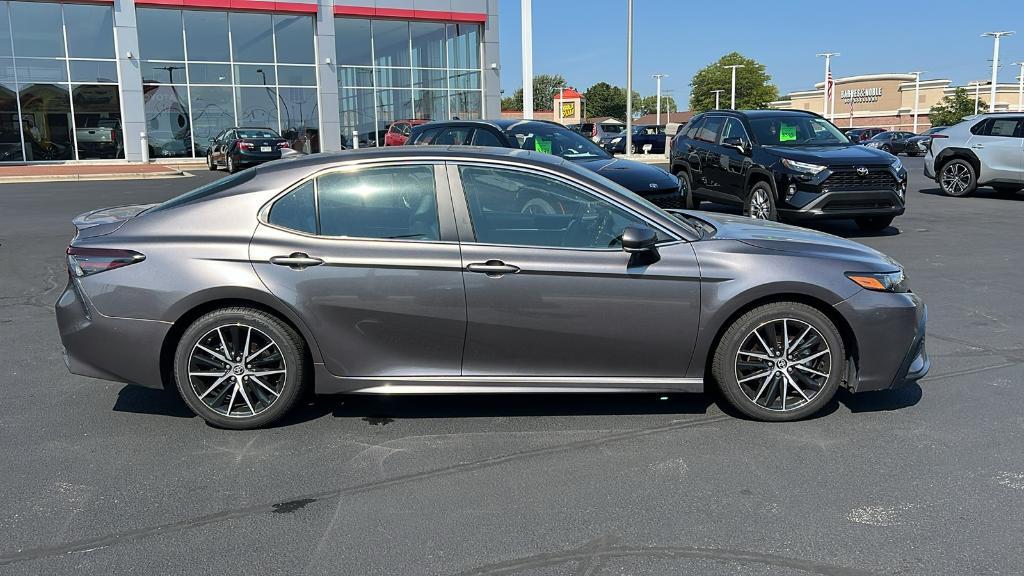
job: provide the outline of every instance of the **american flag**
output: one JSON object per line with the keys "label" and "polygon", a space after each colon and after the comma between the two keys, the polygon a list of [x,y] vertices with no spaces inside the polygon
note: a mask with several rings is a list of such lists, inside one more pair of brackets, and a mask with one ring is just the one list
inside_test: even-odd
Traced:
{"label": "american flag", "polygon": [[830,66],[827,73],[826,84],[826,100],[830,102],[832,100],[834,85],[834,81]]}

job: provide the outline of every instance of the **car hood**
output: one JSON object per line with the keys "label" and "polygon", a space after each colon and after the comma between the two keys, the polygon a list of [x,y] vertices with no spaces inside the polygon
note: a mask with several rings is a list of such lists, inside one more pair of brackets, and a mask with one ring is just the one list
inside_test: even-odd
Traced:
{"label": "car hood", "polygon": [[763,146],[764,150],[777,157],[802,162],[832,166],[845,166],[869,164],[890,164],[893,160],[892,155],[881,150],[853,143],[844,145],[793,147],[771,146]]}
{"label": "car hood", "polygon": [[749,245],[768,250],[796,253],[810,257],[847,260],[857,267],[849,271],[870,272],[887,272],[902,268],[900,264],[883,253],[857,242],[814,230],[773,222],[752,219],[747,217],[699,212],[684,212],[712,224],[716,231],[709,239],[716,240],[735,240]]}
{"label": "car hood", "polygon": [[574,161],[579,165],[595,172],[639,194],[649,193],[655,190],[661,190],[678,188],[678,179],[661,168],[635,161],[613,158],[601,158],[588,160],[578,160]]}

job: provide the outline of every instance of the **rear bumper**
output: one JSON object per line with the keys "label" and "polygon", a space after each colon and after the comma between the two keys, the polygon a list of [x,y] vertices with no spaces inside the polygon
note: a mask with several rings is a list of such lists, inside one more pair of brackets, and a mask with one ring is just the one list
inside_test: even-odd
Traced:
{"label": "rear bumper", "polygon": [[925,342],[927,318],[927,308],[918,296],[912,293],[898,294],[862,290],[850,298],[836,305],[836,309],[849,322],[857,343],[857,368],[854,379],[849,385],[854,392],[882,390],[896,388],[924,377],[930,368]]}
{"label": "rear bumper", "polygon": [[101,314],[92,306],[84,292],[74,280],[69,278],[68,284],[55,305],[56,318],[65,361],[71,373],[100,379],[136,384],[152,388],[163,388],[160,359],[163,342],[171,327],[170,323],[158,321],[108,317]]}
{"label": "rear bumper", "polygon": [[834,191],[821,194],[800,208],[778,207],[779,214],[792,221],[827,219],[838,219],[868,216],[899,216],[905,212],[905,191],[902,195],[893,190],[870,190],[868,191]]}
{"label": "rear bumper", "polygon": [[937,181],[937,177],[933,167],[934,162],[934,158],[931,153],[927,153],[924,160],[924,166],[923,171],[926,178]]}
{"label": "rear bumper", "polygon": [[241,165],[244,164],[257,164],[276,160],[281,158],[281,154],[280,149],[270,153],[255,152],[236,150],[233,154],[236,163]]}

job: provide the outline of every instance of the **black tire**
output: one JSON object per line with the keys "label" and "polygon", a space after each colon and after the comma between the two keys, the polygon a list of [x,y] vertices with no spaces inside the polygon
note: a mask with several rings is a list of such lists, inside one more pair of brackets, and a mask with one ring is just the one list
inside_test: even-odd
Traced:
{"label": "black tire", "polygon": [[[711,372],[726,400],[734,407],[748,417],[764,421],[790,421],[805,418],[817,412],[830,402],[843,379],[846,369],[846,351],[841,335],[831,320],[819,310],[801,303],[784,301],[766,304],[750,310],[730,325],[722,336],[714,353]],[[825,342],[830,352],[828,377],[810,400],[802,403],[794,397],[798,407],[785,410],[771,409],[753,401],[738,380],[736,362],[741,347],[754,330],[780,319],[794,320],[813,327]],[[776,378],[782,379],[785,375],[776,376],[772,374],[770,382],[774,385]],[[765,404],[773,393],[769,388]],[[781,399],[780,387],[776,387],[775,391]],[[794,372],[791,366],[787,373]]]}
{"label": "black tire", "polygon": [[[773,192],[770,186],[765,181],[757,181],[751,187],[744,202],[744,214],[748,217],[773,221],[778,221],[778,215]],[[766,207],[759,203],[760,208],[754,205],[755,196],[760,196],[767,203]]]}
{"label": "black tire", "polygon": [[692,184],[688,173],[684,170],[677,170],[676,175],[680,181],[681,194],[683,198],[685,208],[689,210],[699,210],[701,202],[700,198],[695,198],[693,193]]}
{"label": "black tire", "polygon": [[946,195],[953,197],[965,197],[974,193],[977,188],[977,175],[971,163],[961,158],[954,158],[943,164],[939,171],[939,181],[940,187]]}
{"label": "black tire", "polygon": [[882,231],[889,227],[895,218],[894,216],[867,216],[855,218],[856,225],[862,230],[869,231]]}
{"label": "black tire", "polygon": [[217,170],[217,166],[214,160],[213,161],[212,153],[208,153],[207,156],[207,162],[208,170],[212,171],[216,171]]}
{"label": "black tire", "polygon": [[[174,358],[174,377],[179,393],[190,409],[213,426],[237,430],[263,427],[283,417],[302,396],[308,371],[305,343],[296,331],[278,318],[263,311],[244,307],[232,307],[212,311],[195,320],[183,333],[178,343]],[[231,349],[244,347],[243,340],[251,345],[246,353],[254,353],[253,348],[268,340],[275,345],[279,355],[271,348],[249,362],[244,357],[240,363],[220,365],[217,357],[203,352],[203,359],[195,356],[199,344],[217,342],[214,333],[223,338],[229,352],[236,352]],[[283,376],[249,371],[250,367],[253,371],[285,369]],[[231,392],[232,396],[224,414],[216,410]],[[207,404],[198,388],[207,388],[212,406]],[[208,374],[193,371],[201,366],[212,372]],[[215,353],[224,354],[223,348],[209,348]],[[217,378],[212,371],[223,371],[224,377]],[[244,415],[243,406],[253,412],[252,416]],[[239,373],[259,375],[251,380]],[[245,370],[233,371],[235,366],[241,366]],[[241,336],[246,327],[250,336]],[[241,395],[232,390],[241,387]]]}
{"label": "black tire", "polygon": [[238,169],[237,165],[232,155],[228,154],[227,156],[226,154],[227,171],[231,174],[237,173]]}

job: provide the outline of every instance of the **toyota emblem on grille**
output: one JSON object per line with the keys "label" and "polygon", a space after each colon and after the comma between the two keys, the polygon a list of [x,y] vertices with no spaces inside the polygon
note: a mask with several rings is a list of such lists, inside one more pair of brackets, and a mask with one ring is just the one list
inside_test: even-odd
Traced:
{"label": "toyota emblem on grille", "polygon": [[869,172],[868,168],[861,166],[863,167],[857,167],[856,170],[857,175],[861,177],[867,176]]}
{"label": "toyota emblem on grille", "polygon": [[649,183],[649,188],[654,189],[658,188],[658,184],[656,183]]}

